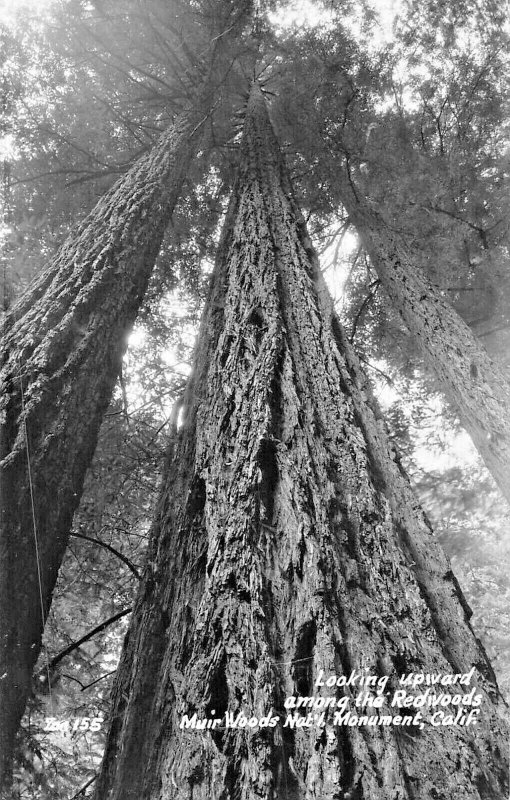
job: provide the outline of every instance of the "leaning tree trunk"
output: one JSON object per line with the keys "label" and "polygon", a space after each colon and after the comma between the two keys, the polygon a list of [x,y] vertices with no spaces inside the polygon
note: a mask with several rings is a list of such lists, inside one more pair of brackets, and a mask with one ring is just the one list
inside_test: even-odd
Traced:
{"label": "leaning tree trunk", "polygon": [[77,231],[67,240],[48,269],[10,312],[2,336],[0,462],[0,784],[11,758],[13,741],[29,694],[32,671],[40,650],[41,637],[58,571],[67,543],[72,517],[80,499],[84,475],[94,452],[101,420],[110,401],[131,326],[144,295],[166,225],[177,200],[198,138],[203,107],[181,115],[151,153],[146,156],[102,198]]}
{"label": "leaning tree trunk", "polygon": [[[114,696],[111,727],[95,800],[264,800],[356,798],[360,800],[502,800],[508,796],[504,709],[491,667],[468,622],[469,612],[448,562],[431,531],[392,450],[355,359],[336,320],[285,171],[260,89],[254,86],[248,102],[239,178],[230,208],[196,350],[194,373],[185,396],[182,427],[174,433],[150,543],[148,564],[122,656]],[[307,712],[284,710],[286,697],[322,697],[319,676],[389,676],[385,706],[370,715],[397,713],[388,706],[401,673],[468,673],[472,667],[482,704],[476,726],[433,726],[425,709],[422,727],[341,724],[332,714],[307,726]],[[251,718],[276,717],[274,726],[234,726],[239,713]],[[344,692],[354,714],[358,683],[336,693],[339,703]]]}
{"label": "leaning tree trunk", "polygon": [[76,231],[71,234],[48,268],[10,311],[2,332],[2,370],[0,374],[0,721],[0,787],[9,772],[14,738],[29,694],[32,670],[40,651],[42,630],[50,607],[52,592],[67,543],[73,514],[80,500],[85,472],[94,452],[101,420],[109,403],[127,343],[127,337],[140,307],[164,234],[202,134],[203,124],[210,112],[215,90],[212,68],[192,108],[182,113],[154,147],[102,198]]}
{"label": "leaning tree trunk", "polygon": [[510,504],[510,383],[500,367],[493,362],[485,349],[468,326],[445,299],[440,289],[431,282],[414,263],[412,256],[402,239],[384,220],[381,215],[369,206],[351,186],[343,192],[342,201],[384,288],[394,306],[417,343],[428,367],[437,377],[447,397],[459,413],[460,422],[468,433],[505,498]]}

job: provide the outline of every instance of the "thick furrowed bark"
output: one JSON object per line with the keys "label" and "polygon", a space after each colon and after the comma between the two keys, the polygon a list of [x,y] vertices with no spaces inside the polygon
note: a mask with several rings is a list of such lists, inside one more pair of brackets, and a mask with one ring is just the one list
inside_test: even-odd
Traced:
{"label": "thick furrowed bark", "polygon": [[[173,439],[151,539],[149,560],[122,657],[114,697],[113,718],[95,800],[256,800],[353,800],[502,800],[507,797],[506,729],[502,719],[503,705],[486,655],[470,628],[466,603],[390,446],[365,382],[334,315],[289,184],[260,90],[255,86],[248,103],[239,181],[231,204],[196,351],[194,374],[187,391],[183,424]],[[320,673],[350,676],[351,671],[389,677],[392,690],[402,672],[468,672],[473,665],[483,704],[477,726],[417,727],[285,727],[285,697],[322,695],[314,685]],[[276,727],[226,727],[224,713],[259,717],[281,715]],[[181,727],[182,716],[224,720],[220,727],[200,731]]]}
{"label": "thick furrowed bark", "polygon": [[203,124],[210,114],[232,66],[232,43],[250,20],[253,10],[251,0],[233,3],[226,0],[207,2],[205,19],[211,42],[204,41],[203,62],[195,65],[202,84],[191,109],[182,113],[154,147],[111,189],[65,243],[45,273],[38,279],[11,311],[2,330],[2,354],[0,378],[0,787],[9,780],[14,739],[30,690],[31,674],[40,650],[42,633],[57,575],[67,543],[73,515],[80,500],[85,472],[92,458],[102,417],[108,406],[127,343],[127,337],[144,296],[160,245],[193,157],[201,139]]}
{"label": "thick furrowed bark", "polygon": [[[195,109],[181,115],[148,156],[144,157],[110,190],[61,249],[50,266],[10,312],[2,337],[0,462],[0,784],[9,767],[14,737],[29,694],[32,670],[39,653],[43,627],[74,512],[80,498],[85,471],[93,455],[101,419],[109,403],[131,327],[142,300],[168,221],[181,191],[182,184],[201,133],[201,122],[210,105],[205,96]],[[40,573],[36,561],[36,536]]]}
{"label": "thick furrowed bark", "polygon": [[510,503],[510,383],[500,367],[494,362],[469,327],[444,298],[440,290],[414,265],[411,253],[402,240],[379,215],[351,191],[346,189],[342,201],[354,226],[391,301],[420,348],[426,364],[436,376],[448,399],[458,411],[461,423],[469,435],[506,500]]}

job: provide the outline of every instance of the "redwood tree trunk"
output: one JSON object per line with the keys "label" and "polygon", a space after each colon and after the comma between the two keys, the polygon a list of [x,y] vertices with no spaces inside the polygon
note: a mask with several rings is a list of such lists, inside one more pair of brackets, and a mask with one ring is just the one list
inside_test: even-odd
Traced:
{"label": "redwood tree trunk", "polygon": [[[174,434],[151,538],[149,560],[124,648],[115,689],[111,728],[95,800],[277,800],[353,800],[502,800],[507,797],[506,728],[501,716],[504,709],[487,657],[469,625],[469,611],[447,561],[415,499],[388,440],[356,360],[335,317],[285,171],[259,87],[253,87],[248,103],[238,183],[231,203],[196,350],[194,371],[185,398],[182,426]],[[402,672],[467,673],[473,666],[476,686],[483,699],[477,725],[434,727],[425,711],[423,727],[332,725],[286,726],[285,698],[335,695],[335,690],[316,687],[320,674],[349,677],[351,673],[389,676],[387,704]],[[225,713],[280,717],[274,727],[227,727]],[[191,719],[221,719],[219,727],[202,730],[182,727],[183,714]]]}
{"label": "redwood tree trunk", "polygon": [[2,370],[0,374],[0,736],[0,786],[9,768],[14,738],[29,693],[32,671],[40,650],[43,623],[48,613],[53,589],[67,542],[71,521],[81,495],[84,475],[94,452],[101,420],[111,398],[130,330],[142,300],[166,228],[201,133],[201,122],[210,107],[205,95],[192,110],[182,114],[150,153],[144,157],[109,191],[62,247],[51,264],[9,313],[2,334]]}
{"label": "redwood tree trunk", "polygon": [[155,146],[110,190],[64,244],[45,273],[30,288],[8,315],[3,329],[0,380],[0,785],[9,780],[14,738],[29,694],[32,670],[40,651],[42,633],[57,575],[68,540],[72,518],[80,500],[85,472],[92,458],[102,417],[109,403],[127,344],[127,337],[140,307],[162,240],[190,164],[201,139],[203,124],[209,117],[233,64],[232,42],[243,31],[252,14],[252,0],[234,3],[229,0],[214,0],[205,4],[203,17],[210,33],[210,44],[195,61],[197,80],[202,82],[191,108],[179,115]]}
{"label": "redwood tree trunk", "polygon": [[441,290],[430,281],[413,262],[412,255],[398,234],[390,228],[379,214],[368,206],[364,200],[350,189],[345,189],[342,201],[357,231],[381,282],[394,306],[418,344],[426,364],[436,376],[448,399],[458,411],[461,423],[469,435],[505,498],[510,504],[510,383],[500,367],[494,363],[483,346],[469,327],[445,299]]}

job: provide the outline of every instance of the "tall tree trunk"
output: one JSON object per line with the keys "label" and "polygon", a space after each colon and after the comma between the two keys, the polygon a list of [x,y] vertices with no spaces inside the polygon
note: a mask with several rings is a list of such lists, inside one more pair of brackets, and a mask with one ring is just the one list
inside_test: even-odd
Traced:
{"label": "tall tree trunk", "polygon": [[0,786],[8,779],[15,735],[30,691],[32,671],[40,650],[42,633],[59,567],[67,544],[72,517],[81,497],[84,475],[94,453],[101,420],[110,400],[130,331],[145,291],[166,229],[222,79],[232,62],[223,44],[241,30],[251,12],[251,2],[233,5],[221,0],[210,10],[214,32],[202,87],[191,109],[182,113],[154,147],[103,197],[76,231],[71,234],[50,265],[7,315],[2,334],[2,355],[0,385]]}
{"label": "tall tree trunk", "polygon": [[494,363],[483,346],[468,326],[445,299],[440,289],[432,283],[414,263],[411,252],[402,239],[361,196],[346,178],[342,201],[352,222],[391,301],[418,344],[426,364],[436,376],[448,399],[458,411],[461,423],[468,433],[505,498],[510,504],[510,384],[501,367]]}
{"label": "tall tree trunk", "polygon": [[[109,736],[95,800],[211,800],[332,800],[339,797],[361,800],[502,800],[507,797],[506,729],[501,716],[504,708],[487,657],[469,625],[469,611],[449,565],[411,491],[369,395],[368,388],[334,314],[289,183],[260,89],[254,86],[248,102],[238,183],[231,203],[196,350],[194,372],[185,396],[182,427],[174,433],[151,537],[149,559],[119,667]],[[389,676],[385,715],[401,673],[467,673],[473,667],[477,690],[483,699],[476,726],[434,726],[426,709],[422,727],[334,724],[291,727],[286,714],[306,720],[307,713],[285,711],[285,698],[328,695],[353,699],[357,687],[329,690],[316,686],[320,676]],[[227,725],[242,712],[248,717],[279,717],[274,727]],[[202,731],[185,726],[195,719],[221,720]]]}
{"label": "tall tree trunk", "polygon": [[81,495],[84,475],[94,452],[101,420],[109,403],[127,343],[127,337],[141,303],[165,229],[180,192],[200,131],[203,108],[183,114],[150,153],[110,190],[61,249],[51,265],[8,315],[2,339],[0,460],[0,776],[8,769],[14,739],[30,688],[32,671],[40,650],[41,636],[57,575],[67,544],[71,521]]}

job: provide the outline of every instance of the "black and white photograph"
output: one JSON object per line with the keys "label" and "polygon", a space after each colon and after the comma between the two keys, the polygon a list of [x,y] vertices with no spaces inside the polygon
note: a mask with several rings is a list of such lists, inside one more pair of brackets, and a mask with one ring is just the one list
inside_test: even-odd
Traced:
{"label": "black and white photograph", "polygon": [[491,0],[0,0],[0,800],[510,800],[510,91],[510,8]]}

